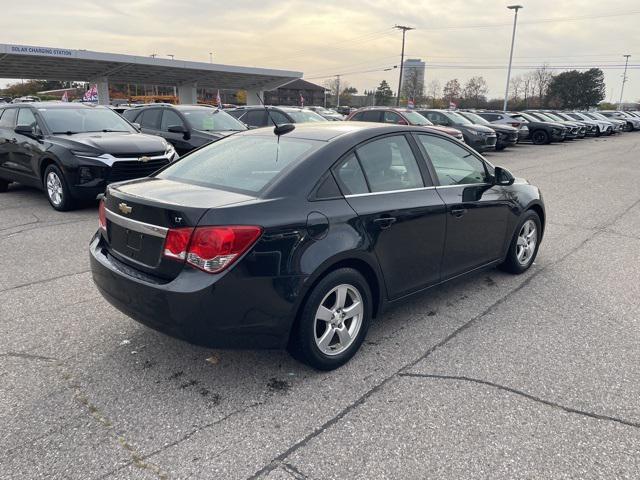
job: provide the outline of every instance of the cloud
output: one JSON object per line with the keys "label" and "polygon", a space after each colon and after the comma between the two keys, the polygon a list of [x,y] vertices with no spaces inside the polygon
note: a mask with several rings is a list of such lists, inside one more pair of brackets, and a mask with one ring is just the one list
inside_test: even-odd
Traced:
{"label": "cloud", "polygon": [[[41,0],[24,0],[4,10],[11,21],[3,22],[0,42],[41,45],[143,55],[156,53],[161,56],[173,54],[182,59],[208,61],[210,52],[214,52],[214,62],[280,68],[302,71],[319,83],[324,81],[320,77],[344,73],[345,81],[361,90],[372,89],[384,78],[396,89],[398,72],[381,70],[399,64],[401,35],[390,28],[395,24],[415,26],[407,35],[406,51],[409,56],[424,58],[433,68],[427,68],[427,79],[447,80],[456,77],[463,81],[475,75],[483,75],[489,83],[490,95],[498,97],[503,94],[513,15],[507,8],[508,0],[455,0],[422,2],[413,0],[297,0],[240,0],[230,1],[193,0],[182,2],[171,0],[116,0],[80,3],[70,0],[50,0],[43,9]],[[583,65],[605,66],[620,62],[624,53],[634,54],[636,64],[640,62],[640,30],[638,24],[640,6],[636,0],[610,0],[606,2],[579,0],[571,2],[571,9],[559,9],[557,0],[520,0],[525,8],[520,11],[515,53],[515,74],[524,72],[519,68],[547,63],[560,66]],[[625,98],[640,99],[640,71],[630,70]],[[622,70],[606,70],[607,95],[619,93]],[[554,18],[565,19],[557,22],[538,21]]]}

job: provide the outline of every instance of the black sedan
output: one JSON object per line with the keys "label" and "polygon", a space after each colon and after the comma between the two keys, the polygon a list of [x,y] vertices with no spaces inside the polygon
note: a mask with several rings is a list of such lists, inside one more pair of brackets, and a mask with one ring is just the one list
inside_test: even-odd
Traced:
{"label": "black sedan", "polygon": [[208,105],[175,105],[165,104],[157,105],[151,104],[146,106],[129,109],[123,115],[127,120],[139,124],[143,133],[160,136],[164,138],[173,145],[179,155],[184,155],[190,151],[234,132],[246,130],[247,128],[244,124],[224,111]]}
{"label": "black sedan", "polygon": [[52,207],[58,210],[68,210],[73,208],[79,200],[95,200],[97,195],[103,193],[108,183],[147,176],[177,158],[174,148],[162,138],[142,134],[122,117],[107,107],[91,106],[74,103],[32,103],[9,104],[0,108],[0,192],[6,191],[10,182],[17,182],[44,190]]}
{"label": "black sedan", "polygon": [[516,128],[509,125],[501,124],[493,124],[473,112],[459,111],[457,113],[476,125],[481,125],[490,128],[496,132],[497,138],[495,148],[497,151],[501,151],[510,146],[513,146],[518,143],[519,137],[519,130]]}
{"label": "black sedan", "polygon": [[482,125],[475,125],[466,118],[453,111],[431,109],[427,110],[418,109],[416,111],[435,124],[443,126],[456,128],[462,132],[465,142],[478,152],[483,152],[495,150],[497,139],[496,133],[492,128]]}
{"label": "black sedan", "polygon": [[411,295],[478,269],[499,266],[512,273],[522,273],[532,265],[544,234],[545,210],[538,188],[489,163],[469,147],[432,128],[358,122],[326,122],[281,129],[278,137],[272,129],[249,130],[220,140],[187,155],[151,177],[110,186],[100,206],[99,229],[89,244],[93,278],[103,296],[121,311],[149,327],[198,344],[216,347],[255,348],[288,348],[294,356],[318,369],[332,370],[348,361],[361,346],[372,318],[381,315],[387,306],[404,302]]}

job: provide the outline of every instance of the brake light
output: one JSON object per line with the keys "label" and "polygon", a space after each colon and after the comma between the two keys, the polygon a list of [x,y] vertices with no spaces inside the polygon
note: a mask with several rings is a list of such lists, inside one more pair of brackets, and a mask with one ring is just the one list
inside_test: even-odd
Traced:
{"label": "brake light", "polygon": [[516,128],[518,128],[521,124],[518,122],[512,122],[511,125],[512,126]]}
{"label": "brake light", "polygon": [[251,247],[258,239],[262,232],[262,228],[257,226],[217,226],[213,227],[205,227],[173,229],[169,230],[165,243],[164,256],[179,260],[184,260],[188,263],[208,273],[217,273],[228,267]]}
{"label": "brake light", "polygon": [[165,241],[164,252],[164,256],[175,259],[182,260],[186,260],[188,246],[190,241],[193,230],[193,228],[179,228],[177,229],[170,229],[167,234]]}
{"label": "brake light", "polygon": [[99,229],[105,232],[107,231],[106,209],[104,200],[100,200],[99,207]]}

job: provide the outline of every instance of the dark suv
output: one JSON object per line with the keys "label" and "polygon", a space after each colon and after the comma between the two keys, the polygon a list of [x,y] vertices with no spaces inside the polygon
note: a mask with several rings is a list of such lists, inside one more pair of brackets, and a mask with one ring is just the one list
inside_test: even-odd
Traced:
{"label": "dark suv", "polygon": [[428,126],[447,134],[461,141],[464,141],[461,131],[457,129],[435,125],[429,120],[412,109],[405,108],[383,107],[364,107],[352,113],[347,119],[351,121],[359,121],[394,124],[420,126]]}
{"label": "dark suv", "polygon": [[517,120],[525,122],[529,130],[529,139],[536,145],[548,144],[552,142],[564,142],[567,132],[567,127],[559,123],[541,120],[524,112],[509,112],[509,115]]}
{"label": "dark suv", "polygon": [[489,127],[481,125],[475,125],[466,118],[452,111],[431,109],[427,110],[421,110],[416,110],[435,124],[455,128],[461,131],[464,137],[465,142],[477,151],[481,153],[486,151],[495,150],[497,141],[497,136],[495,131]]}
{"label": "dark suv", "polygon": [[123,116],[130,121],[139,124],[143,133],[161,136],[173,145],[178,153],[182,155],[194,149],[235,132],[246,130],[246,126],[235,118],[224,111],[214,107],[203,105],[173,105],[167,104],[157,105],[151,104],[147,106],[130,109],[124,112]]}
{"label": "dark suv", "polygon": [[[250,127],[258,128],[272,125],[274,120],[277,125],[293,123],[322,122],[329,121],[320,115],[308,109],[297,107],[247,106],[225,111],[231,115]],[[269,114],[267,116],[267,109]]]}
{"label": "dark suv", "polygon": [[77,103],[43,103],[12,104],[0,106],[0,192],[6,191],[12,181],[45,190],[52,206],[57,210],[68,210],[73,208],[77,200],[92,199],[104,191],[108,183],[148,176],[178,157],[173,147],[162,138],[141,133],[122,117],[107,107],[82,105]]}

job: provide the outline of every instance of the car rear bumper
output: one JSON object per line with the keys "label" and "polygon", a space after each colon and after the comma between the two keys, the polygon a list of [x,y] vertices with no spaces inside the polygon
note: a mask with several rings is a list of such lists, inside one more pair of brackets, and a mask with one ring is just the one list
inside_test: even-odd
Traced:
{"label": "car rear bumper", "polygon": [[224,274],[211,275],[186,266],[174,280],[165,283],[136,270],[112,257],[102,243],[101,235],[97,234],[90,243],[90,262],[93,279],[103,297],[116,308],[136,321],[163,333],[195,344],[216,348],[248,348],[257,349],[285,347],[288,341],[296,298],[295,292],[300,292],[306,277],[273,277],[247,276],[240,263]]}

